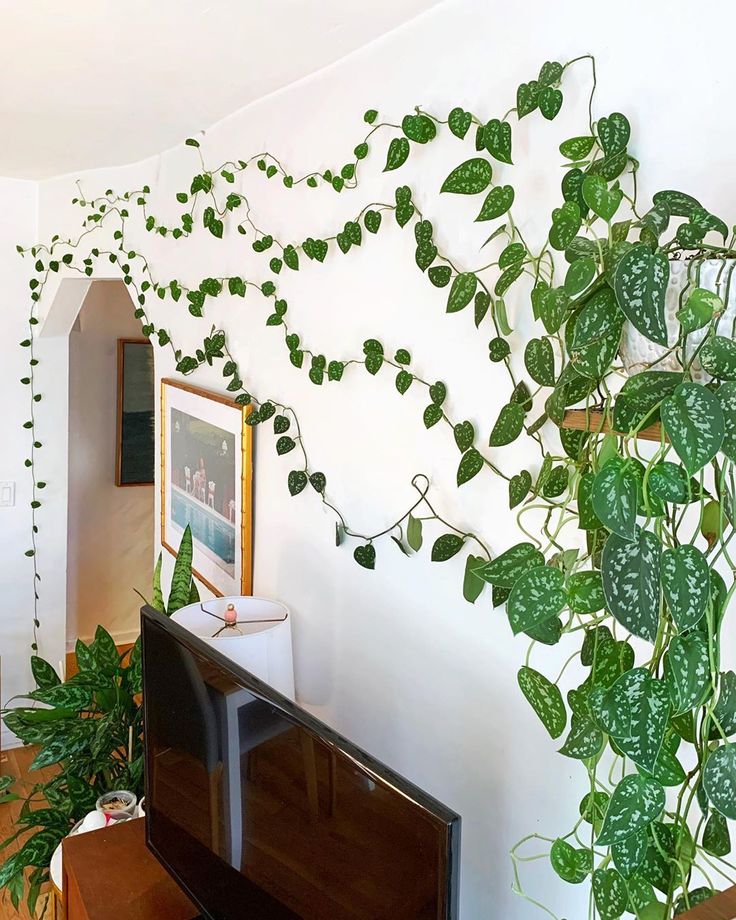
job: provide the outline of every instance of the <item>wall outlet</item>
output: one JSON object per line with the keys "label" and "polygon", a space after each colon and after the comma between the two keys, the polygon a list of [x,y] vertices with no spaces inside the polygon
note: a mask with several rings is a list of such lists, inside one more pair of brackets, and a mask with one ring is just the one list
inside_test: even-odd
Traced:
{"label": "wall outlet", "polygon": [[0,481],[0,507],[11,507],[15,505],[15,489],[16,485],[15,481]]}

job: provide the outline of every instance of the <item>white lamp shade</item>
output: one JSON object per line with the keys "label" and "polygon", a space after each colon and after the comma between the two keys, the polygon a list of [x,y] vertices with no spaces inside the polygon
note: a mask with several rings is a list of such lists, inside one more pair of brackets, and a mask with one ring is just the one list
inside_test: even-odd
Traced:
{"label": "white lamp shade", "polygon": [[[172,619],[225,656],[293,701],[295,695],[290,621],[288,608],[280,602],[260,597],[233,596],[214,599],[186,606],[173,614]],[[229,604],[234,606],[237,617],[237,629],[225,628],[224,616]]]}

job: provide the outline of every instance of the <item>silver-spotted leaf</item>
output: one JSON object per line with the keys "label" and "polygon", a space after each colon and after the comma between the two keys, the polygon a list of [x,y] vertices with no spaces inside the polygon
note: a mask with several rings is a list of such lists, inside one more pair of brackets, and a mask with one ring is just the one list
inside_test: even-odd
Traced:
{"label": "silver-spotted leaf", "polygon": [[527,571],[544,565],[544,558],[541,552],[529,542],[523,542],[513,546],[484,566],[480,575],[485,581],[499,588],[511,589],[519,578]]}
{"label": "silver-spotted leaf", "polygon": [[592,855],[590,850],[574,847],[566,841],[559,838],[553,842],[550,852],[550,862],[556,874],[570,884],[581,884],[587,877],[592,869]]}
{"label": "silver-spotted leaf", "polygon": [[476,157],[468,160],[456,167],[446,178],[441,188],[441,192],[447,192],[459,194],[477,194],[485,190],[491,182],[492,176],[492,167],[489,161],[481,157]]}
{"label": "silver-spotted leaf", "polygon": [[521,405],[511,402],[502,407],[489,439],[489,446],[504,446],[514,441],[520,434],[523,428],[525,414]]}
{"label": "silver-spotted leaf", "polygon": [[648,838],[645,828],[634,833],[615,844],[611,847],[611,854],[614,864],[622,876],[627,879],[633,875],[642,863],[648,846]]}
{"label": "silver-spotted leaf", "polygon": [[618,920],[627,909],[629,901],[627,888],[624,880],[616,869],[607,868],[595,870],[592,877],[592,888],[596,907],[600,916],[601,920]]}
{"label": "silver-spotted leaf", "polygon": [[555,386],[554,352],[552,345],[547,337],[529,339],[525,349],[524,360],[527,371],[533,380],[537,383],[544,386]]}
{"label": "silver-spotted leaf", "polygon": [[601,846],[616,844],[647,827],[660,815],[665,805],[665,790],[658,781],[638,774],[631,774],[620,781],[611,797],[597,842]]}
{"label": "silver-spotted leaf", "polygon": [[710,687],[710,660],[707,640],[700,634],[695,633],[682,636],[674,636],[664,657],[664,667],[665,681],[669,690],[673,713],[679,715],[693,709],[703,701]]}
{"label": "silver-spotted leaf", "polygon": [[665,319],[665,297],[669,275],[669,264],[666,254],[659,252],[653,253],[647,244],[636,244],[625,253],[618,265],[614,278],[614,287],[617,301],[622,311],[637,330],[650,340],[663,346],[667,346],[667,329]]}
{"label": "silver-spotted leaf", "polygon": [[708,799],[715,809],[726,818],[736,821],[736,745],[728,743],[721,746],[711,753],[705,766],[702,780],[703,788]]}
{"label": "silver-spotted leaf", "polygon": [[[727,671],[720,674],[719,693],[718,699],[714,711],[714,715],[727,738],[736,733],[736,674],[732,671]],[[721,737],[719,731],[717,737]]]}
{"label": "silver-spotted leaf", "polygon": [[663,681],[653,678],[646,668],[636,668],[625,673],[604,693],[598,693],[591,697],[591,708],[596,721],[605,732],[615,739],[618,748],[640,767],[649,773],[653,773],[662,746],[670,712],[670,699],[668,688]]}
{"label": "silver-spotted leaf", "polygon": [[715,810],[708,819],[703,834],[702,845],[705,850],[712,855],[718,857],[723,857],[729,854],[731,850],[731,844],[729,831],[727,822],[723,815]]}
{"label": "silver-spotted leaf", "polygon": [[564,574],[559,570],[544,566],[538,566],[525,574],[515,583],[507,604],[507,611],[512,631],[516,635],[558,615],[568,602],[564,588]]}
{"label": "silver-spotted leaf", "polygon": [[626,540],[615,533],[610,535],[603,549],[601,569],[605,594],[608,608],[618,622],[633,634],[650,642],[654,642],[658,630],[660,607],[660,559],[662,547],[659,538],[652,532],[640,529],[633,541]]}
{"label": "silver-spotted leaf", "polygon": [[559,688],[539,672],[529,667],[522,667],[519,671],[517,677],[519,685],[525,697],[532,707],[552,738],[556,738],[560,736],[566,727],[567,715],[563,699]]}
{"label": "silver-spotted leaf", "polygon": [[661,557],[661,577],[664,596],[668,607],[680,632],[690,629],[698,623],[705,613],[709,598],[709,565],[703,553],[696,547],[690,544],[685,544],[665,550]]}
{"label": "silver-spotted leaf", "polygon": [[636,518],[639,486],[638,479],[631,461],[615,456],[609,460],[595,476],[591,496],[593,509],[598,518],[607,529],[628,541],[634,540],[636,536]]}
{"label": "silver-spotted leaf", "polygon": [[736,380],[736,342],[724,335],[717,335],[712,338],[707,339],[699,353],[699,358],[704,369],[713,377],[721,380],[730,381]]}
{"label": "silver-spotted leaf", "polygon": [[601,573],[597,571],[583,571],[571,575],[567,584],[567,589],[570,607],[573,612],[580,614],[592,614],[604,608],[605,604],[605,596],[603,590]]}
{"label": "silver-spotted leaf", "polygon": [[661,410],[662,422],[676,452],[690,476],[697,472],[716,455],[724,439],[725,427],[723,412],[716,396],[702,385],[689,382],[679,385],[671,396],[664,399]]}
{"label": "silver-spotted leaf", "polygon": [[725,427],[721,450],[730,460],[736,461],[736,382],[727,382],[718,387],[715,393],[723,414]]}
{"label": "silver-spotted leaf", "polygon": [[565,742],[558,752],[573,759],[584,760],[597,756],[601,751],[605,743],[605,739],[603,733],[589,715],[573,712],[571,719],[571,727]]}

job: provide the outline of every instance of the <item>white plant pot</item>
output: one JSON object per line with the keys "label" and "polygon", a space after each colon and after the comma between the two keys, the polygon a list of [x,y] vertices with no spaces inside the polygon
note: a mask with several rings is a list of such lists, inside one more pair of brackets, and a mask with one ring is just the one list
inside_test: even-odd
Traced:
{"label": "white plant pot", "polygon": [[[234,596],[214,599],[186,606],[173,614],[172,619],[230,659],[290,699],[295,697],[290,619],[288,608],[280,602],[260,597]],[[224,629],[223,615],[231,603],[235,608],[238,629]]]}
{"label": "white plant pot", "polygon": [[[714,292],[724,301],[725,309],[718,322],[718,333],[732,338],[736,324],[736,259],[709,259],[693,261],[670,261],[670,274],[665,303],[666,323],[670,345],[675,342],[679,333],[679,323],[676,315],[687,298],[689,292],[697,286]],[[668,349],[645,338],[631,323],[626,322],[621,341],[620,353],[626,372],[630,375],[642,372],[655,362],[654,370],[681,371],[682,366],[675,352],[664,357]],[[685,357],[690,356],[702,341],[708,326],[689,335],[686,340]],[[705,383],[710,378],[696,358],[691,368],[694,379]]]}

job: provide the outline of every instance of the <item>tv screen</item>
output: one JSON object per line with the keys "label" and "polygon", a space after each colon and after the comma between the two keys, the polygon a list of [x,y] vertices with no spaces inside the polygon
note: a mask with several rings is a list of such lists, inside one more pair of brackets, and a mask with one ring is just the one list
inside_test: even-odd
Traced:
{"label": "tv screen", "polygon": [[207,918],[218,920],[456,920],[460,820],[459,816],[162,614],[144,606],[142,616],[145,729],[147,843]]}

